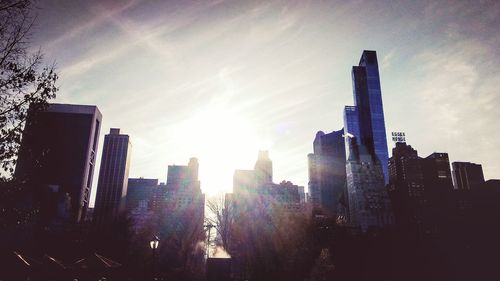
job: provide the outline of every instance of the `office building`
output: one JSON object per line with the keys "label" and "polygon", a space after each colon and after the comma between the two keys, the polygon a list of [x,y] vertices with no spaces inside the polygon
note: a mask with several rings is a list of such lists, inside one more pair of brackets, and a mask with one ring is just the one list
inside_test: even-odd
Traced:
{"label": "office building", "polygon": [[358,147],[356,140],[351,137],[353,152],[347,161],[346,168],[348,208],[348,221],[351,226],[359,227],[364,232],[373,229],[380,229],[392,224],[394,220],[390,202],[387,191],[385,187],[382,167],[379,161],[374,160],[372,154],[362,144]]}
{"label": "office building", "polygon": [[429,210],[433,210],[430,204],[435,202],[429,202],[425,192],[424,177],[422,166],[423,160],[418,156],[418,152],[412,146],[402,142],[397,142],[395,146],[392,150],[392,156],[389,160],[388,171],[389,169],[389,193],[395,217],[395,221],[399,231],[409,238],[416,239],[423,237],[426,233],[430,233],[429,220]]}
{"label": "office building", "polygon": [[408,197],[422,197],[424,192],[424,176],[422,166],[422,160],[418,155],[417,150],[413,149],[412,146],[402,142],[397,142],[392,151],[392,156],[389,160],[389,186],[394,190],[398,189],[406,193]]}
{"label": "office building", "polygon": [[120,129],[116,128],[111,128],[110,133],[105,136],[101,161],[99,177],[98,181],[93,222],[98,225],[104,225],[117,219],[122,214],[125,209],[129,169],[129,165],[131,157],[131,145],[128,135],[120,134]]}
{"label": "office building", "polygon": [[102,115],[96,106],[63,104],[50,104],[45,111],[29,111],[18,158],[15,174],[16,180],[26,183],[34,192],[36,199],[40,204],[40,215],[43,225],[47,227],[56,220],[77,223],[85,219],[88,207],[98,143]]}
{"label": "office building", "polygon": [[320,212],[326,215],[332,216],[337,213],[340,202],[346,191],[345,146],[343,137],[344,131],[340,130],[326,134],[321,131],[318,132],[313,143],[313,149],[314,153],[308,155],[309,165],[309,191],[311,195],[312,204],[314,212]]}
{"label": "office building", "polygon": [[453,190],[453,185],[448,154],[446,153],[434,152],[422,160],[422,167],[424,178],[424,183],[426,187],[426,193],[432,193],[437,196],[441,196],[448,191]]}
{"label": "office building", "polygon": [[254,169],[255,183],[257,187],[272,183],[273,181],[273,173],[272,162],[269,157],[268,151],[259,151],[258,155],[258,159],[255,164]]}
{"label": "office building", "polygon": [[[296,185],[289,181],[283,181],[278,184],[272,182],[272,162],[267,151],[260,151],[253,170],[236,170],[233,177],[233,194],[226,194],[225,205],[228,208],[232,231],[229,236],[227,250],[231,253],[232,263],[232,275],[238,280],[246,278],[249,255],[253,255],[256,248],[256,243],[267,241],[276,234],[276,230],[297,218],[305,215],[305,206],[303,202],[305,198],[304,187]],[[265,252],[269,249],[261,249]]]}
{"label": "office building", "polygon": [[158,189],[158,179],[134,178],[129,178],[127,187],[126,204],[127,217],[130,219],[132,229],[135,233],[139,233],[141,229],[144,229],[153,216],[154,212],[155,201],[154,201],[156,193]]}
{"label": "office building", "polygon": [[233,177],[233,192],[236,194],[241,194],[251,192],[255,189],[255,181],[254,170],[235,170]]}
{"label": "office building", "polygon": [[[353,66],[352,71],[354,106],[346,106],[344,110],[344,130],[346,134],[354,135],[358,147],[364,146],[369,154],[375,161],[379,161],[384,175],[384,182],[388,183],[388,152],[382,99],[379,72],[376,51],[364,51],[362,55],[358,66]],[[346,140],[346,153],[349,154],[352,149],[351,142]]]}
{"label": "office building", "polygon": [[165,212],[170,221],[184,224],[185,227],[192,233],[197,232],[202,233],[204,217],[205,197],[201,190],[198,175],[199,164],[197,158],[190,158],[188,165],[168,165],[167,181],[165,185],[158,185],[155,195],[153,208],[160,210],[160,212]]}
{"label": "office building", "polygon": [[148,207],[151,203],[153,199],[156,188],[158,185],[158,179],[136,178],[129,178],[127,186],[126,205],[126,209],[130,211],[140,206]]}
{"label": "office building", "polygon": [[472,190],[477,188],[483,185],[485,181],[484,178],[482,167],[480,164],[478,164],[467,162],[452,162],[453,174],[453,184],[455,189],[462,190]]}

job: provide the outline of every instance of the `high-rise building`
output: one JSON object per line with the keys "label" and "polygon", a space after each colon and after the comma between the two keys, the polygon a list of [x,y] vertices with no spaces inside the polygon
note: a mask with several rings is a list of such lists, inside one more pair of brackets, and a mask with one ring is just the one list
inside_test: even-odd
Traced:
{"label": "high-rise building", "polygon": [[231,254],[234,280],[244,280],[247,268],[248,254],[255,249],[257,241],[269,241],[267,237],[274,236],[277,224],[285,224],[298,216],[305,214],[305,201],[304,187],[296,185],[289,181],[283,181],[278,184],[272,183],[272,162],[267,151],[260,151],[255,166],[255,170],[236,170],[233,177],[233,194],[226,194],[225,205],[231,225],[232,234],[229,235],[228,244],[225,245]]}
{"label": "high-rise building", "polygon": [[88,207],[98,143],[102,115],[96,106],[63,104],[50,104],[45,111],[38,111],[30,110],[24,132],[15,173],[15,178],[32,188],[36,197],[40,204],[40,214],[44,225],[50,225],[54,219],[59,218],[69,222],[80,222],[85,218]]}
{"label": "high-rise building", "polygon": [[236,194],[240,194],[247,193],[252,190],[255,189],[255,181],[254,170],[235,170],[233,177],[233,192]]}
{"label": "high-rise building", "polygon": [[420,197],[423,195],[424,187],[424,176],[422,168],[422,160],[418,155],[417,150],[413,149],[412,146],[402,142],[397,142],[392,151],[392,156],[389,160],[389,180],[390,186],[407,192],[409,197]]}
{"label": "high-rise building", "polygon": [[345,150],[346,160],[353,152],[354,147],[352,146],[353,142],[346,137],[350,136],[353,137],[360,136],[359,118],[359,114],[358,110],[356,106],[345,106],[343,114],[344,126],[344,132]]}
{"label": "high-rise building", "polygon": [[111,128],[110,133],[105,136],[99,174],[93,220],[97,225],[103,225],[116,219],[125,209],[129,169],[129,165],[131,156],[131,146],[128,135],[120,134],[120,129],[116,128]]}
{"label": "high-rise building", "polygon": [[[344,111],[344,129],[346,134],[348,133],[354,136],[358,146],[363,145],[375,161],[379,161],[382,167],[385,183],[388,183],[388,152],[382,99],[379,72],[376,51],[365,51],[362,55],[358,66],[354,66],[352,72],[354,107],[350,106],[346,107]],[[351,149],[350,145],[350,141],[346,141],[346,151],[348,154]]]}
{"label": "high-rise building", "polygon": [[412,146],[402,142],[397,142],[392,151],[392,156],[389,160],[389,193],[395,217],[396,224],[400,230],[404,232],[407,237],[422,237],[429,229],[426,215],[429,208],[425,192],[424,177],[422,166],[423,161],[418,155],[417,150],[413,149]]}
{"label": "high-rise building", "polygon": [[467,162],[452,162],[453,174],[453,180],[454,188],[461,190],[469,190],[476,189],[485,183],[482,167],[480,164],[478,164]]}
{"label": "high-rise building", "polygon": [[423,239],[427,237],[438,237],[444,230],[443,226],[449,219],[445,216],[446,212],[455,213],[456,211],[450,211],[453,205],[461,205],[456,202],[462,202],[466,210],[470,202],[471,198],[460,201],[460,194],[456,193],[452,194],[452,185],[450,167],[447,153],[433,153],[424,158],[419,157],[416,150],[405,143],[397,142],[389,162],[390,181],[389,186],[389,190],[396,219],[396,223],[400,231],[403,231],[405,236],[410,239]]}
{"label": "high-rise building", "polygon": [[267,184],[271,184],[273,181],[273,173],[272,162],[269,157],[268,151],[259,151],[257,160],[254,169],[255,182],[257,187],[263,186],[263,185]]}
{"label": "high-rise building", "polygon": [[167,188],[175,190],[191,190],[200,191],[200,183],[198,179],[198,172],[199,166],[197,158],[191,158],[187,166],[179,165],[168,165],[167,182]]}
{"label": "high-rise building", "polygon": [[385,187],[381,164],[379,161],[374,160],[373,156],[364,145],[358,146],[354,137],[348,137],[353,142],[352,147],[354,152],[350,155],[346,165],[347,192],[348,204],[348,220],[350,225],[360,227],[363,232],[372,229],[379,229],[392,224],[394,220],[390,202],[387,191]]}
{"label": "high-rise building", "polygon": [[126,205],[126,210],[132,210],[142,205],[146,206],[150,205],[153,199],[154,193],[158,184],[158,179],[136,178],[129,178],[127,186]]}
{"label": "high-rise building", "polygon": [[129,178],[127,187],[126,204],[127,215],[132,224],[132,229],[136,232],[138,232],[146,226],[153,216],[154,212],[155,201],[154,201],[156,192],[158,189],[158,179],[134,178]]}
{"label": "high-rise building", "polygon": [[425,186],[426,186],[427,193],[442,193],[453,189],[452,177],[451,174],[449,158],[447,153],[436,152],[431,154],[422,160],[423,162],[422,166],[423,170]]}
{"label": "high-rise building", "polygon": [[159,185],[156,192],[154,202],[156,208],[161,208],[169,211],[171,217],[183,222],[187,225],[191,225],[193,229],[198,229],[198,231],[203,228],[205,200],[205,195],[201,192],[200,183],[198,179],[198,170],[199,166],[197,158],[190,158],[188,165],[168,165],[167,181],[166,185]]}
{"label": "high-rise building", "polygon": [[314,153],[308,155],[309,161],[309,190],[311,197],[313,209],[321,212],[327,215],[333,215],[337,213],[338,205],[346,191],[345,146],[343,137],[344,129],[326,134],[321,131],[318,132],[313,143],[313,149]]}

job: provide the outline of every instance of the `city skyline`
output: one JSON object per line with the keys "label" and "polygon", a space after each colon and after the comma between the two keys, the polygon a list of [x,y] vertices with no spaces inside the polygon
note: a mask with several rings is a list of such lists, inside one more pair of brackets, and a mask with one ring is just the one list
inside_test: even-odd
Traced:
{"label": "city skyline", "polygon": [[[387,133],[403,130],[412,144],[424,155],[439,152],[449,152],[450,161],[468,161],[483,164],[485,179],[500,178],[500,167],[493,151],[497,151],[500,132],[495,123],[500,114],[495,110],[500,102],[494,91],[499,75],[498,52],[495,48],[500,40],[493,26],[498,4],[488,2],[476,6],[453,2],[410,4],[367,3],[331,3],[286,1],[229,3],[225,1],[203,2],[169,2],[164,4],[135,1],[120,4],[116,1],[59,3],[39,0],[39,24],[33,41],[41,46],[47,61],[58,61],[60,92],[55,102],[97,105],[103,114],[102,130],[117,126],[129,135],[134,146],[130,176],[166,180],[167,167],[191,157],[199,158],[201,187],[205,192],[230,191],[234,169],[251,169],[257,150],[268,150],[273,161],[275,181],[289,180],[298,185],[307,186],[307,154],[312,152],[311,141],[319,130],[329,133],[342,127],[343,105],[352,104],[351,67],[358,64],[359,55],[364,49],[378,52]],[[98,152],[100,158],[103,141],[101,136]]]}

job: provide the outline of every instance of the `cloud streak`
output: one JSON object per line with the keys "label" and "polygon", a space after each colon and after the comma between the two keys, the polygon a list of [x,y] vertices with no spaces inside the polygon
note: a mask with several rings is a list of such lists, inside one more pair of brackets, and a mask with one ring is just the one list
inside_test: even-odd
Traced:
{"label": "cloud streak", "polygon": [[[167,164],[183,164],[192,156],[200,156],[200,171],[217,163],[225,165],[210,171],[215,176],[202,175],[202,189],[230,190],[232,169],[253,167],[258,147],[230,135],[218,140],[214,132],[241,132],[241,127],[250,128],[255,139],[267,144],[274,161],[276,179],[286,179],[307,187],[307,155],[312,149],[312,142],[317,130],[327,131],[342,129],[342,107],[352,103],[350,68],[357,63],[363,49],[376,49],[379,56],[387,131],[402,130],[409,132],[409,141],[424,156],[438,150],[448,152],[453,160],[482,162],[486,177],[500,177],[497,161],[499,148],[494,140],[500,138],[498,126],[500,101],[496,88],[499,83],[499,36],[495,23],[500,11],[499,5],[493,1],[470,4],[464,1],[424,2],[320,1],[130,1],[123,4],[119,1],[110,1],[103,4],[87,2],[79,22],[70,22],[73,27],[56,37],[40,43],[61,66],[61,100],[72,103],[97,104],[104,114],[103,133],[110,127],[120,127],[131,136],[134,146],[131,175],[165,179]],[[220,112],[239,120],[243,125],[231,124],[218,116],[213,127],[201,128],[191,123],[202,112]],[[205,139],[215,146],[221,143],[242,142],[237,149],[230,148],[219,153],[193,154],[206,148]]]}

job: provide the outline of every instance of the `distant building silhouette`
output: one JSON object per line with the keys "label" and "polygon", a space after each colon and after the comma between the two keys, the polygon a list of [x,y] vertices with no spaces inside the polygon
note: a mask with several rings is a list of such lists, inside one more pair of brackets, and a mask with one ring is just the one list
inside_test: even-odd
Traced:
{"label": "distant building silhouette", "polygon": [[153,200],[154,194],[158,185],[158,179],[136,178],[129,178],[128,180],[126,200],[126,210],[132,210],[138,207],[143,206],[148,207]]}
{"label": "distant building silhouette", "polygon": [[131,145],[128,135],[120,134],[120,129],[116,128],[111,128],[110,133],[105,136],[101,161],[94,211],[93,220],[96,225],[104,225],[117,219],[120,214],[122,214],[125,209],[129,169],[131,154]]}
{"label": "distant building silhouette", "polygon": [[423,165],[422,163],[425,184],[427,192],[442,193],[453,189],[453,185],[448,154],[444,153],[435,152],[423,159]]}
{"label": "distant building silhouette", "polygon": [[272,162],[269,158],[269,156],[268,151],[259,151],[258,155],[258,159],[255,164],[254,171],[255,183],[257,186],[261,186],[267,184],[271,184],[273,181],[273,173]]}
{"label": "distant building silhouette", "polygon": [[500,190],[500,179],[492,179],[485,181],[483,185],[482,186],[486,189],[495,189]]}
{"label": "distant building silhouette", "polygon": [[225,206],[230,213],[233,234],[229,236],[227,248],[231,255],[232,261],[232,274],[236,280],[244,280],[246,275],[248,256],[255,249],[257,241],[270,237],[276,230],[276,224],[283,223],[291,218],[305,214],[305,200],[304,187],[296,185],[289,181],[283,181],[278,184],[272,182],[272,162],[267,151],[260,151],[253,170],[235,170],[233,178],[233,193],[225,196]]}
{"label": "distant building silhouette", "polygon": [[301,202],[305,202],[304,187],[296,185],[288,181],[283,181],[278,184],[272,183],[272,177],[273,171],[272,166],[272,162],[267,151],[259,151],[258,158],[255,165],[255,170],[235,170],[233,178],[233,191],[236,196],[235,200],[239,202],[254,206],[257,204],[263,204],[270,207],[270,204],[278,204],[286,209],[295,210],[301,209]]}
{"label": "distant building silhouette", "polygon": [[393,150],[392,156],[389,160],[389,166],[390,178],[389,189],[397,225],[407,238],[420,241],[424,239],[435,238],[444,235],[448,226],[452,221],[450,216],[459,216],[465,220],[469,218],[471,214],[479,210],[477,206],[481,200],[482,192],[470,194],[453,191],[448,153],[433,153],[424,158],[418,156],[417,151],[405,143],[398,142]]}
{"label": "distant building silhouette", "polygon": [[154,209],[165,213],[167,217],[170,221],[183,226],[183,233],[197,233],[202,234],[204,218],[205,202],[205,196],[202,192],[200,186],[200,182],[198,178],[198,170],[199,166],[197,158],[191,158],[187,166],[183,165],[169,165],[166,185],[160,184],[157,188],[153,204]]}
{"label": "distant building silhouette", "polygon": [[482,167],[480,164],[478,164],[467,162],[452,162],[453,174],[453,180],[454,188],[461,190],[469,190],[476,189],[485,183]]}
{"label": "distant building silhouette", "polygon": [[341,201],[345,195],[346,191],[346,171],[345,166],[346,162],[345,153],[345,146],[343,137],[344,129],[326,134],[321,131],[318,132],[313,143],[313,149],[314,153],[308,155],[309,165],[309,191],[311,195],[311,202],[314,212],[318,211],[331,216],[337,213]]}
{"label": "distant building silhouette", "polygon": [[421,237],[425,234],[426,226],[426,209],[429,209],[428,202],[425,192],[423,166],[423,162],[422,158],[418,156],[418,152],[412,146],[402,142],[397,142],[392,151],[392,156],[389,160],[389,193],[391,198],[397,226],[408,236],[412,235],[417,237]]}
{"label": "distant building silhouette", "polygon": [[255,181],[254,170],[235,170],[233,177],[233,193],[238,193],[239,194],[251,192],[255,189]]}
{"label": "distant building silhouette", "polygon": [[126,208],[128,217],[132,223],[132,227],[136,233],[145,227],[150,219],[152,218],[155,204],[155,198],[158,187],[158,179],[133,178],[129,178],[128,182],[126,200]]}
{"label": "distant building silhouette", "polygon": [[[352,71],[354,106],[346,106],[344,110],[344,131],[354,136],[359,147],[364,146],[369,154],[373,157],[375,161],[379,161],[383,171],[385,184],[388,182],[388,152],[382,98],[379,73],[376,52],[365,50],[362,55],[358,66],[353,66]],[[351,142],[346,140],[346,149],[349,153]]]}
{"label": "distant building silhouette", "polygon": [[102,115],[96,106],[63,104],[49,104],[47,111],[36,111],[30,110],[28,114],[28,121],[23,133],[23,137],[14,177],[20,182],[24,182],[33,189],[37,199],[41,203],[40,212],[43,226],[51,224],[56,217],[69,222],[79,222],[85,219],[88,207],[98,143]]}

